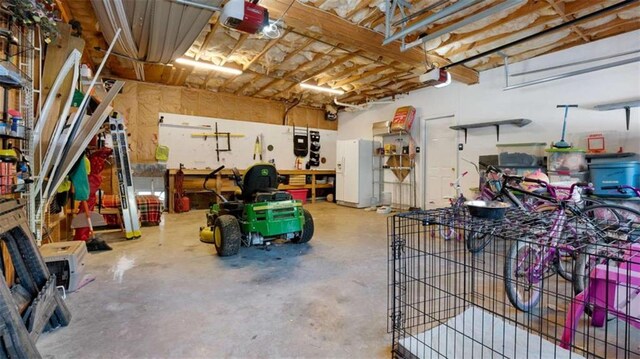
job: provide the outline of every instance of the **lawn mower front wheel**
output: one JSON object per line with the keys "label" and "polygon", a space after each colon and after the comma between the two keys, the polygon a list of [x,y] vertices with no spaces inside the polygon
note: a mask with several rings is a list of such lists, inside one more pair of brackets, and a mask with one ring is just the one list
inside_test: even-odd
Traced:
{"label": "lawn mower front wheel", "polygon": [[314,225],[313,218],[309,211],[303,208],[304,217],[305,221],[303,226],[302,233],[293,237],[292,242],[294,243],[305,243],[310,241],[314,233]]}
{"label": "lawn mower front wheel", "polygon": [[218,255],[222,257],[236,255],[239,251],[241,243],[241,233],[238,221],[233,215],[223,215],[218,217],[217,217],[214,223],[213,234],[214,244]]}

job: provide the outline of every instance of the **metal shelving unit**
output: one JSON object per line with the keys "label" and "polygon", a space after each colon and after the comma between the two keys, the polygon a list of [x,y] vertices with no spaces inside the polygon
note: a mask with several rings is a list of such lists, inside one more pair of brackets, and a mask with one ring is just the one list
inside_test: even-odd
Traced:
{"label": "metal shelving unit", "polygon": [[[374,154],[373,159],[374,162],[372,178],[373,186],[379,186],[378,192],[380,197],[378,203],[382,205],[382,195],[385,191],[385,184],[392,185],[393,189],[398,192],[397,201],[394,201],[392,192],[391,206],[399,210],[406,210],[416,205],[411,198],[412,194],[415,189],[415,173],[414,168],[415,164],[408,154],[401,154],[403,145],[408,145],[412,135],[406,131],[400,132],[393,132],[382,134],[377,134],[373,136],[373,150]],[[390,170],[408,170],[409,172],[406,178],[401,181],[394,175],[394,180],[389,180],[385,178],[385,172]],[[385,144],[391,144],[392,140],[396,146],[396,151],[401,153],[388,154],[381,154],[377,153],[376,143],[380,143],[379,147],[384,149]],[[395,158],[399,159],[399,166],[390,166],[386,164],[390,158]],[[404,194],[405,190],[409,193],[405,196]]]}
{"label": "metal shelving unit", "polygon": [[[4,61],[9,66],[13,67],[15,71],[22,79],[20,86],[4,86],[3,119],[6,123],[8,119],[7,111],[10,107],[8,91],[16,91],[14,106],[21,114],[23,119],[24,135],[20,136],[5,134],[0,134],[4,146],[9,140],[29,162],[33,163],[32,131],[41,101],[40,83],[42,63],[42,44],[38,28],[27,28],[19,26],[12,22],[7,13],[0,15],[0,32],[4,35],[2,44],[5,55]],[[35,217],[35,199],[31,194],[29,183],[25,184],[23,190],[19,191],[20,197],[26,197],[28,222],[32,232],[38,234],[39,222]]]}

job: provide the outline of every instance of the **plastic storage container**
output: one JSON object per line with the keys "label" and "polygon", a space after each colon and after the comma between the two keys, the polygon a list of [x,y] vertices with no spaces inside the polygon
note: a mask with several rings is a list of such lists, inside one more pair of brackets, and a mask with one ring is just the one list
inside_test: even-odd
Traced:
{"label": "plastic storage container", "polygon": [[548,153],[547,166],[548,171],[582,172],[588,170],[585,150],[572,148],[566,149],[551,148],[544,150]]}
{"label": "plastic storage container", "polygon": [[307,202],[307,197],[308,189],[291,189],[286,191],[292,195],[292,196],[294,200],[301,200],[303,204]]}
{"label": "plastic storage container", "polygon": [[625,198],[635,196],[633,192],[627,190],[627,193],[620,193],[617,189],[607,190],[603,190],[602,187],[607,186],[629,185],[635,187],[640,187],[640,161],[626,161],[622,162],[617,162],[593,164],[589,166],[591,175],[591,179],[594,186],[594,195],[603,196]]}
{"label": "plastic storage container", "polygon": [[546,168],[538,166],[527,167],[523,166],[499,166],[500,169],[505,173],[511,175],[525,176],[533,173],[537,171],[538,170],[543,171],[541,172],[546,173]]}
{"label": "plastic storage container", "polygon": [[549,182],[553,184],[560,183],[567,183],[572,184],[578,182],[589,182],[589,172],[587,171],[576,172],[562,171],[548,171]]}
{"label": "plastic storage container", "polygon": [[517,143],[515,144],[500,144],[496,145],[499,152],[498,161],[500,166],[522,166],[526,167],[528,166],[533,167],[543,165],[546,143]]}

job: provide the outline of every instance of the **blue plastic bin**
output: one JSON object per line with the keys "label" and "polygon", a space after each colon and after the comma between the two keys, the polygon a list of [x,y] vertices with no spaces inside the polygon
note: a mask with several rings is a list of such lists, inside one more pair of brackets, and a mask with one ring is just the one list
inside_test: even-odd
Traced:
{"label": "blue plastic bin", "polygon": [[624,162],[617,162],[593,164],[589,166],[591,178],[594,188],[594,194],[600,196],[627,198],[635,196],[629,189],[626,194],[621,193],[615,189],[611,190],[602,190],[602,186],[608,186],[629,185],[635,187],[640,187],[640,161],[626,161]]}

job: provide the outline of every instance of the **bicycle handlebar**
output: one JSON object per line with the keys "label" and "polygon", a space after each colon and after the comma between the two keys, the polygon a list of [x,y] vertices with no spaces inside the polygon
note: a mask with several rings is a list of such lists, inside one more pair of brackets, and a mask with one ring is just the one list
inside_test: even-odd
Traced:
{"label": "bicycle handlebar", "polygon": [[[572,199],[576,188],[592,188],[591,184],[586,182],[577,182],[572,184],[569,188],[558,186],[554,186],[543,180],[519,176],[503,175],[503,180],[505,183],[509,181],[514,181],[518,183],[525,182],[536,183],[546,188],[547,192],[550,194],[552,199],[559,201],[566,201]],[[558,197],[557,190],[561,189],[568,189],[569,191],[568,195],[561,198]],[[524,190],[525,192],[530,193],[530,191]]]}
{"label": "bicycle handlebar", "polygon": [[485,165],[487,167],[487,171],[499,174],[503,173],[503,171],[499,168],[496,167],[492,165],[490,165],[482,164]]}

